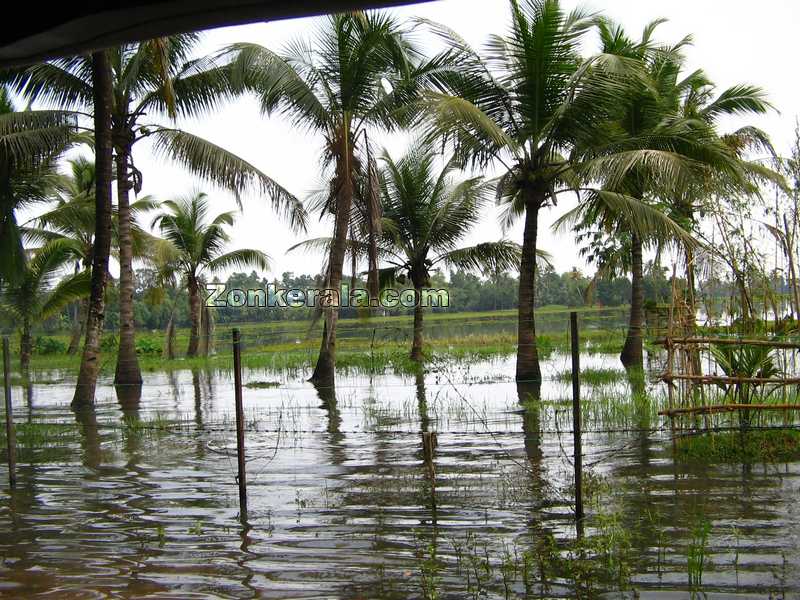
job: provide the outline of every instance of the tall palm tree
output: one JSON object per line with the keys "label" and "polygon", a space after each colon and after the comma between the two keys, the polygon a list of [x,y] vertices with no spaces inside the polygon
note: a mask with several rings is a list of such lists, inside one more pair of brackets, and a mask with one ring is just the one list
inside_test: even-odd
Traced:
{"label": "tall palm tree", "polygon": [[431,137],[441,138],[452,143],[457,157],[481,167],[499,163],[503,170],[497,188],[497,198],[505,207],[504,226],[524,218],[518,309],[518,343],[516,377],[518,381],[542,381],[535,335],[534,298],[539,211],[556,203],[560,191],[573,189],[574,171],[586,161],[605,151],[609,142],[608,119],[614,114],[616,98],[624,87],[620,81],[593,67],[596,61],[584,61],[579,52],[582,39],[591,26],[591,19],[580,11],[566,13],[558,0],[511,0],[511,28],[506,36],[491,35],[483,56],[450,29],[440,24],[427,23],[446,43],[458,68],[440,70],[433,77],[443,92],[428,93],[420,104]]}
{"label": "tall palm tree", "polygon": [[[115,383],[126,384],[142,383],[135,347],[135,327],[133,315],[133,281],[130,192],[141,190],[142,176],[133,163],[133,146],[142,139],[151,138],[156,151],[166,155],[191,171],[238,194],[249,188],[270,196],[274,207],[285,213],[293,226],[303,228],[305,214],[298,200],[266,175],[241,158],[195,135],[151,121],[155,115],[163,114],[173,119],[179,116],[196,116],[215,107],[232,94],[226,71],[217,67],[210,59],[190,59],[199,39],[193,32],[119,46],[108,51],[112,75],[112,115],[111,130],[115,157],[119,221],[120,303],[120,334]],[[11,77],[13,86],[31,100],[39,99],[59,106],[86,110],[92,106],[92,85],[88,57],[75,57],[55,60],[31,67]]]}
{"label": "tall palm tree", "polygon": [[234,212],[222,213],[209,220],[207,194],[199,193],[192,196],[163,202],[162,206],[168,211],[158,215],[153,222],[153,227],[158,226],[165,239],[172,243],[178,253],[177,262],[187,285],[191,326],[187,356],[197,356],[200,343],[201,316],[202,312],[200,288],[203,282],[203,276],[235,267],[242,268],[252,267],[269,270],[269,258],[265,253],[252,249],[240,249],[224,253],[225,246],[231,239],[225,228],[234,224]]}
{"label": "tall palm tree", "polygon": [[[631,40],[621,27],[606,19],[597,19],[597,24],[603,46],[602,54],[610,59],[600,69],[612,64],[614,58],[638,64],[639,78],[627,80],[626,91],[618,98],[620,113],[614,123],[618,138],[613,160],[625,161],[627,156],[644,156],[648,158],[622,169],[607,169],[608,161],[600,157],[583,176],[602,183],[603,191],[586,194],[579,206],[557,222],[557,227],[577,220],[618,238],[621,248],[628,256],[616,262],[630,270],[632,283],[629,325],[620,358],[625,368],[643,369],[644,288],[644,251],[647,246],[658,246],[678,239],[689,256],[696,244],[680,223],[670,218],[669,200],[686,195],[711,178],[731,186],[746,185],[746,177],[740,161],[706,121],[681,111],[681,98],[706,77],[699,70],[681,80],[684,58],[680,50],[691,40],[686,38],[671,48],[652,43],[652,35],[662,19],[646,25],[640,41]],[[596,252],[600,256],[612,257],[606,246]],[[764,99],[751,94],[749,101],[762,104]]]}
{"label": "tall palm tree", "polygon": [[[326,17],[312,40],[295,40],[279,54],[256,44],[237,44],[226,51],[234,81],[239,88],[254,92],[260,100],[262,110],[268,114],[276,112],[289,115],[296,124],[322,136],[324,140],[323,163],[331,167],[329,197],[323,205],[324,212],[334,216],[333,242],[330,246],[326,272],[326,287],[335,290],[340,289],[352,209],[361,174],[366,171],[363,144],[368,128],[391,129],[397,124],[396,107],[411,98],[437,64],[435,60],[421,63],[419,52],[410,44],[404,31],[393,17],[383,12],[350,12]],[[330,304],[326,307],[325,322],[319,356],[311,379],[321,385],[332,385],[335,377],[335,364],[337,307]]]}
{"label": "tall palm tree", "polygon": [[390,267],[381,270],[384,280],[391,281],[406,278],[412,283],[415,293],[414,330],[411,354],[413,360],[422,360],[424,305],[422,295],[423,288],[430,286],[430,272],[438,265],[464,270],[498,271],[514,267],[519,263],[520,249],[517,244],[506,241],[483,243],[467,247],[459,247],[458,243],[479,221],[482,210],[494,190],[481,178],[472,178],[459,181],[452,177],[456,165],[451,161],[438,172],[435,165],[436,155],[429,147],[415,146],[399,161],[395,161],[386,153],[383,157],[385,167],[380,174],[383,214],[383,235],[379,243],[380,253]]}
{"label": "tall palm tree", "polygon": [[56,314],[67,304],[83,297],[89,292],[90,277],[88,272],[82,271],[64,278],[53,286],[53,281],[61,273],[68,262],[74,259],[80,249],[71,240],[55,240],[35,251],[30,259],[25,261],[23,271],[13,283],[7,283],[0,293],[0,309],[15,319],[20,330],[20,368],[23,375],[27,377],[32,351],[32,326],[45,320]]}
{"label": "tall palm tree", "polygon": [[48,200],[57,179],[55,160],[74,141],[76,117],[67,111],[16,111],[7,89],[0,86],[0,280],[12,280],[23,271],[25,258],[22,238],[17,221],[17,212],[33,202]]}
{"label": "tall palm tree", "polygon": [[93,105],[93,124],[95,159],[95,237],[93,246],[90,290],[84,343],[72,406],[81,412],[93,405],[100,364],[100,341],[104,323],[105,309],[105,289],[107,278],[111,242],[112,164],[111,114],[113,101],[111,68],[108,54],[105,50],[92,53],[90,60],[91,86],[91,97]]}
{"label": "tall palm tree", "polygon": [[[90,269],[95,233],[95,207],[93,199],[95,180],[95,164],[84,157],[77,157],[68,161],[71,173],[60,180],[56,197],[56,206],[31,221],[24,229],[25,237],[35,242],[41,242],[62,238],[74,240],[78,252],[75,264],[75,272]],[[132,251],[133,258],[143,258],[153,248],[153,237],[137,225],[136,216],[154,209],[157,205],[151,196],[145,196],[130,204],[129,208],[132,219],[130,230]],[[81,300],[75,321],[68,351],[71,355],[76,351],[85,322],[86,306],[86,299]],[[119,219],[118,210],[112,206],[112,239],[119,248]]]}

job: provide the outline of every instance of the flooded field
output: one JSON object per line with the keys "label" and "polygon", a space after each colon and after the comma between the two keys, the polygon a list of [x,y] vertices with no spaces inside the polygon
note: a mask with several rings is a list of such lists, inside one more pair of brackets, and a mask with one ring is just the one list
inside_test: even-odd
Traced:
{"label": "flooded field", "polygon": [[[800,464],[709,466],[675,460],[668,428],[657,414],[664,393],[650,384],[646,399],[634,400],[623,377],[584,382],[584,459],[587,512],[584,536],[577,541],[573,511],[571,411],[567,356],[555,353],[546,361],[541,403],[531,402],[528,389],[513,382],[513,358],[472,363],[436,361],[423,376],[343,374],[335,391],[317,390],[305,382],[308,372],[244,371],[249,512],[246,527],[240,523],[237,491],[232,374],[225,370],[189,370],[147,374],[142,391],[116,389],[104,379],[94,412],[74,414],[69,407],[74,381],[59,372],[39,373],[32,389],[14,388],[14,406],[20,443],[17,490],[6,493],[0,509],[0,594],[17,597],[332,598],[537,598],[586,596],[680,598],[693,591],[712,597],[788,598],[800,595]],[[437,431],[435,499],[423,460],[423,433]],[[587,371],[612,372],[619,367],[615,355],[587,355],[581,358]]]}

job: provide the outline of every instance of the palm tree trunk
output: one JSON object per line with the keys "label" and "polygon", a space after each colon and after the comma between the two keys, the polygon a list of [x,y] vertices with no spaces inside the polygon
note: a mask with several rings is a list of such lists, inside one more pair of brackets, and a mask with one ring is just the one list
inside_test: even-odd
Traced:
{"label": "palm tree trunk", "polygon": [[30,321],[27,317],[22,319],[22,326],[20,334],[20,371],[23,379],[28,379],[29,375],[30,363],[32,352],[31,326]]}
{"label": "palm tree trunk", "polygon": [[538,226],[538,212],[543,203],[543,199],[534,191],[526,191],[526,200],[525,219],[519,279],[518,312],[518,341],[516,375],[516,381],[522,381],[534,383],[542,382],[536,340],[534,310],[535,297],[536,257]]}
{"label": "palm tree trunk", "polygon": [[76,304],[76,313],[71,334],[71,336],[67,351],[68,355],[72,355],[76,354],[79,348],[81,338],[84,332],[84,328],[86,323],[86,318],[88,301],[85,299],[81,299]]}
{"label": "palm tree trunk", "polygon": [[632,281],[629,326],[623,348],[620,357],[622,364],[628,369],[634,369],[643,370],[643,341],[644,305],[643,256],[643,247],[641,238],[634,232],[631,239],[631,267]]}
{"label": "palm tree trunk", "polygon": [[76,408],[93,404],[97,378],[100,367],[100,342],[104,321],[105,302],[104,295],[108,272],[111,237],[111,194],[112,166],[111,118],[112,95],[110,64],[106,52],[96,52],[92,56],[96,175],[95,173],[95,239],[92,260],[91,288],[87,315],[86,334],[80,368],[72,403]]}
{"label": "palm tree trunk", "polygon": [[190,334],[189,343],[187,351],[187,357],[195,357],[198,353],[201,314],[200,297],[198,283],[195,276],[190,275],[188,279],[189,308],[190,316]]}
{"label": "palm tree trunk", "polygon": [[214,327],[213,316],[209,307],[204,305],[201,308],[201,315],[199,352],[201,356],[206,357],[213,352],[213,331]]}
{"label": "palm tree trunk", "polygon": [[413,339],[410,358],[415,361],[421,361],[423,356],[422,354],[423,342],[423,308],[421,300],[422,298],[422,285],[415,283],[415,301]]}
{"label": "palm tree trunk", "polygon": [[[337,168],[337,177],[340,183],[337,195],[334,235],[329,257],[329,273],[327,283],[328,288],[334,291],[337,296],[340,292],[343,268],[353,195],[352,175],[353,153],[348,134],[346,130],[341,143],[342,150]],[[335,306],[331,305],[325,307],[325,325],[318,359],[310,381],[314,382],[316,386],[334,386],[335,380],[336,328],[338,317],[338,301]]]}
{"label": "palm tree trunk", "polygon": [[114,383],[120,385],[134,385],[141,384],[142,380],[135,343],[135,330],[133,300],[133,290],[134,286],[132,260],[131,216],[129,199],[130,185],[128,167],[130,156],[130,143],[123,133],[117,141],[116,148],[117,187],[118,201],[118,224],[120,275],[119,313],[120,319],[119,346]]}
{"label": "palm tree trunk", "polygon": [[165,359],[172,360],[175,358],[174,346],[175,336],[175,327],[173,314],[170,314],[165,333],[165,346],[162,355]]}

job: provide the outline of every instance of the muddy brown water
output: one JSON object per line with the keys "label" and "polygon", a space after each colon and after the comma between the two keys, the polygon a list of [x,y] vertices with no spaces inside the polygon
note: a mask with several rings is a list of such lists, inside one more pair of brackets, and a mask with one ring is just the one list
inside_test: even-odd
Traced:
{"label": "muddy brown water", "polygon": [[[257,370],[244,372],[244,382],[279,381],[280,387],[245,388],[249,519],[245,527],[239,521],[231,372],[222,370],[147,374],[141,395],[117,392],[108,380],[101,382],[94,411],[78,414],[71,412],[72,380],[60,373],[38,373],[50,383],[13,391],[16,422],[81,423],[63,438],[20,459],[17,490],[9,491],[3,469],[0,511],[0,596],[26,598],[161,597],[184,598],[470,598],[573,597],[582,588],[586,597],[617,591],[620,570],[629,582],[625,597],[684,598],[693,589],[713,597],[800,597],[799,507],[800,463],[720,466],[688,465],[674,459],[668,434],[653,413],[590,411],[602,395],[626,397],[625,382],[585,392],[589,430],[584,436],[589,505],[583,562],[577,561],[572,507],[569,387],[554,376],[569,365],[566,355],[548,359],[541,410],[523,409],[511,358],[442,368],[422,376],[343,374],[334,395],[305,384],[306,373],[283,374]],[[437,431],[435,512],[423,459],[423,431]],[[615,356],[586,356],[584,365],[617,367]],[[703,560],[701,581],[690,582],[690,561]],[[138,421],[152,426],[173,423],[170,432],[123,426]],[[577,583],[579,565],[588,565],[590,583]]]}

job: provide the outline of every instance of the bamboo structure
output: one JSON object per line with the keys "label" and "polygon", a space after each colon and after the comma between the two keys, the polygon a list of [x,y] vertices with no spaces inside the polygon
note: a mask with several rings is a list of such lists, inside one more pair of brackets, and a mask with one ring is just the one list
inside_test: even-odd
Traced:
{"label": "bamboo structure", "polygon": [[[670,427],[674,438],[676,431],[705,429],[710,432],[714,427],[712,421],[714,415],[735,414],[739,415],[739,427],[748,428],[753,414],[764,419],[764,413],[783,412],[783,425],[790,424],[790,415],[797,418],[800,404],[789,400],[792,386],[800,386],[800,377],[796,372],[796,354],[800,347],[800,340],[759,338],[751,334],[747,337],[718,337],[697,334],[694,315],[688,309],[683,295],[677,292],[673,273],[672,299],[665,336],[655,340],[653,344],[665,347],[666,363],[658,379],[667,385],[668,407],[658,414],[670,418]],[[760,364],[752,373],[741,370],[720,374],[715,372],[721,367],[715,359],[717,347],[734,349],[749,347],[779,351],[791,354],[791,369],[788,360],[784,360],[784,368],[765,374]],[[707,373],[703,373],[701,356],[707,356]],[[712,394],[713,389],[722,390],[722,397]]]}

